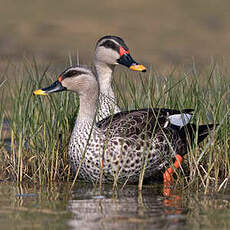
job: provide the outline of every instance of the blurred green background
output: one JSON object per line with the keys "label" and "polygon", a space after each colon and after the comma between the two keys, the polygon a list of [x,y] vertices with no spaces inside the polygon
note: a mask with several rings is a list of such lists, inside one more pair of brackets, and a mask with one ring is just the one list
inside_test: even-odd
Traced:
{"label": "blurred green background", "polygon": [[218,60],[224,60],[228,64],[230,57],[230,2],[227,0],[194,0],[190,1],[182,0],[144,0],[140,1],[130,0],[101,0],[97,1],[81,0],[69,0],[65,1],[61,0],[22,0],[18,1],[12,0],[0,0],[0,67],[12,60],[16,62],[20,61],[24,55],[28,58],[33,56],[40,61],[51,65],[58,66],[65,61],[69,54],[80,57],[80,63],[88,64],[92,62],[92,58],[96,41],[102,36],[110,34],[121,36],[125,40],[131,51],[132,56],[138,61],[149,64],[162,70],[180,65],[185,66],[194,58],[196,62],[202,65],[210,62],[210,58],[214,57]]}

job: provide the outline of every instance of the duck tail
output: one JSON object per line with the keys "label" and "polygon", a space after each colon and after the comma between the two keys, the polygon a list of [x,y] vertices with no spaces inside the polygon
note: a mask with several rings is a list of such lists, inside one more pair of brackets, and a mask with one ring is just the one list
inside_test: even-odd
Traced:
{"label": "duck tail", "polygon": [[209,124],[207,125],[202,125],[198,127],[198,144],[202,142],[210,133],[210,131],[214,129],[214,128],[218,126],[218,124]]}
{"label": "duck tail", "polygon": [[[211,131],[219,125],[217,124],[211,124],[201,125],[197,127],[197,125],[193,124],[187,124],[187,125],[182,128],[181,128],[180,132],[180,136],[186,138],[186,142],[187,141],[189,137],[189,139],[191,142],[192,145],[197,139],[197,144],[199,144],[210,134],[210,130]],[[197,138],[196,140],[196,136],[197,134]]]}

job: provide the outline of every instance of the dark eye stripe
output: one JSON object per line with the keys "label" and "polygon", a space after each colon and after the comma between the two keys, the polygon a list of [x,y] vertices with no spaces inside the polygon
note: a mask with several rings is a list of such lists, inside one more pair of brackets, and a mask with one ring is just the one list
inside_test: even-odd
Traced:
{"label": "dark eye stripe", "polygon": [[73,77],[74,75],[74,77],[84,74],[88,74],[86,72],[78,70],[68,70],[64,71],[61,75],[62,77],[62,80],[66,78]]}
{"label": "dark eye stripe", "polygon": [[97,44],[98,44],[103,40],[113,40],[115,41],[127,51],[128,49],[128,48],[125,43],[123,39],[117,36],[107,35],[108,36],[104,36],[98,40]]}
{"label": "dark eye stripe", "polygon": [[119,54],[119,48],[120,46],[124,48],[127,52],[129,50],[127,46],[121,38],[117,36],[106,36],[102,37],[102,38],[98,40],[97,44],[104,40],[105,38],[105,41],[100,44],[100,46],[104,46],[105,48],[109,48],[114,50],[118,52]]}
{"label": "dark eye stripe", "polygon": [[106,48],[111,48],[112,50],[119,51],[119,46],[112,41],[111,40],[107,40],[100,45],[100,46],[104,46]]}

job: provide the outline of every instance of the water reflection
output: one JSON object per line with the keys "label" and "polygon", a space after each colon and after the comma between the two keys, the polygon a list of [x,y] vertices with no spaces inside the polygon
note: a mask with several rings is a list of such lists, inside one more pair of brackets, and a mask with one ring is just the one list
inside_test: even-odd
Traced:
{"label": "water reflection", "polygon": [[142,193],[138,193],[136,186],[125,186],[124,189],[113,192],[111,186],[104,186],[100,194],[98,188],[86,183],[78,183],[71,192],[70,188],[71,184],[66,183],[62,184],[54,184],[50,187],[46,185],[40,186],[23,185],[19,186],[7,183],[0,183],[0,229],[15,229],[19,230],[24,229],[68,229],[72,230],[79,229],[85,229],[89,230],[100,229],[130,229],[134,230],[151,229],[206,229],[210,230],[223,229],[225,230],[230,229],[230,190],[223,194],[218,194],[204,195],[200,192],[193,193],[190,191],[185,192],[172,190],[170,196],[166,197],[162,195],[164,191],[162,185],[158,185],[144,186]]}
{"label": "water reflection", "polygon": [[136,229],[177,229],[180,227],[185,225],[185,217],[186,209],[182,209],[181,204],[181,200],[177,200],[178,196],[173,196],[166,198],[162,196],[162,187],[158,185],[156,186],[145,187],[142,192],[138,192],[136,186],[127,186],[124,190],[120,191],[112,192],[110,187],[104,187],[102,195],[92,186],[82,187],[80,185],[74,189],[74,195],[73,199],[69,201],[69,210],[74,214],[74,218],[67,223],[74,229],[113,229],[117,228],[122,229],[127,229],[131,228]]}
{"label": "water reflection", "polygon": [[43,186],[39,187],[27,184],[18,186],[12,183],[0,183],[0,229],[9,229],[7,230],[15,229],[19,230],[24,229],[67,229],[66,223],[67,219],[69,219],[71,215],[66,209],[66,204],[68,200],[68,192],[66,192],[68,187],[64,185],[61,186],[55,185],[52,187]]}

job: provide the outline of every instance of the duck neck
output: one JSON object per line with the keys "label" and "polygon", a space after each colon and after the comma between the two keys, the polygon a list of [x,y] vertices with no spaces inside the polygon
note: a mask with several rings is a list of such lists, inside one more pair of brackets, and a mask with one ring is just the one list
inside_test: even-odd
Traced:
{"label": "duck neck", "polygon": [[94,122],[95,116],[97,109],[98,93],[98,89],[94,90],[96,91],[87,92],[89,93],[86,95],[80,95],[80,104],[76,125],[81,124],[87,123],[88,124],[93,124]]}
{"label": "duck neck", "polygon": [[99,101],[99,107],[96,121],[99,121],[111,115],[112,114],[120,112],[120,108],[118,107],[116,99],[111,85],[112,79],[112,74],[114,69],[114,65],[109,65],[99,61],[95,60],[94,63],[96,71],[97,78],[99,85],[100,90]]}
{"label": "duck neck", "polygon": [[115,100],[115,98],[113,90],[111,84],[112,80],[112,76],[114,69],[114,65],[110,65],[96,60],[95,59],[94,63],[96,70],[97,77],[99,84],[100,89],[100,93],[107,97]]}

